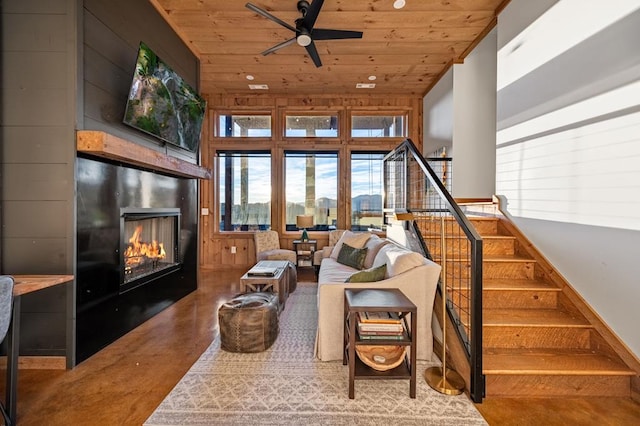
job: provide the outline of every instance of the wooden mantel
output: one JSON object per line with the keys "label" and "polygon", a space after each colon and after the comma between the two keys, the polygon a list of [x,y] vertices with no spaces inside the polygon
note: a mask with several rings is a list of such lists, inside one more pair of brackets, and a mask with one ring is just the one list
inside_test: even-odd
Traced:
{"label": "wooden mantel", "polygon": [[189,178],[210,179],[212,175],[210,170],[200,166],[165,154],[101,131],[93,131],[83,130],[77,132],[77,151],[88,154],[102,157],[142,167],[177,176]]}

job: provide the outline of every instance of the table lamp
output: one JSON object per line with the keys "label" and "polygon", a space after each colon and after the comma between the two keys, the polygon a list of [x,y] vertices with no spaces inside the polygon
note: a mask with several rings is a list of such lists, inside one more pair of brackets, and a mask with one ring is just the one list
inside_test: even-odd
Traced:
{"label": "table lamp", "polygon": [[313,227],[313,216],[309,215],[296,215],[296,225],[298,229],[303,229],[301,240],[304,241],[308,241],[309,237],[306,228]]}

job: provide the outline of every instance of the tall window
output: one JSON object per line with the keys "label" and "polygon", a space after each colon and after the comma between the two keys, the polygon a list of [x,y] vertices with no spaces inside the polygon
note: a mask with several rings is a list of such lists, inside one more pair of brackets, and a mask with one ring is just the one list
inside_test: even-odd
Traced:
{"label": "tall window", "polygon": [[355,231],[365,230],[369,228],[381,228],[383,221],[383,178],[382,173],[384,153],[351,153],[351,229]]}
{"label": "tall window", "polygon": [[219,180],[219,195],[220,231],[250,231],[271,229],[271,157],[269,152],[240,152],[218,151]]}
{"label": "tall window", "polygon": [[338,152],[292,152],[285,152],[285,178],[286,186],[285,190],[286,202],[286,229],[292,231],[296,230],[296,215],[312,215],[314,219],[314,227],[308,229],[317,230],[335,229],[337,216],[338,163]]}

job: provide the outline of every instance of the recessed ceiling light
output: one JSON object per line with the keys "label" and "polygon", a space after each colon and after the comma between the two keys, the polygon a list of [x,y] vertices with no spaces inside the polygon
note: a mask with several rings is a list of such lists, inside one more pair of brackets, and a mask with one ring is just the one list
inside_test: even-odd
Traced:
{"label": "recessed ceiling light", "polygon": [[374,75],[370,75],[368,78],[368,80],[373,81],[374,81],[378,78]]}
{"label": "recessed ceiling light", "polygon": [[252,75],[248,75],[247,74],[246,79],[251,81],[254,80],[254,76]]}
{"label": "recessed ceiling light", "polygon": [[249,88],[252,90],[267,90],[269,89],[267,84],[249,84]]}
{"label": "recessed ceiling light", "polygon": [[356,88],[363,89],[371,89],[376,87],[375,83],[357,83],[356,86]]}
{"label": "recessed ceiling light", "polygon": [[405,7],[405,0],[395,0],[393,4],[393,7],[396,9],[400,9],[404,7]]}

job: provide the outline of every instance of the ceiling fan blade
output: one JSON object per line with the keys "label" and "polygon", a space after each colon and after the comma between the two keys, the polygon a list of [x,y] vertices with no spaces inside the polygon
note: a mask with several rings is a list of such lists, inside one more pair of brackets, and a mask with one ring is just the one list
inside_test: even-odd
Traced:
{"label": "ceiling fan blade", "polygon": [[321,40],[344,39],[349,39],[362,38],[363,33],[359,31],[340,30],[328,29],[314,29],[311,35],[314,40]]}
{"label": "ceiling fan blade", "polygon": [[265,56],[274,52],[279,49],[287,46],[292,44],[296,42],[296,37],[294,37],[290,39],[276,45],[262,52],[262,55]]}
{"label": "ceiling fan blade", "polygon": [[308,9],[304,17],[303,22],[304,27],[311,31],[316,21],[320,11],[323,5],[324,0],[313,0]]}
{"label": "ceiling fan blade", "polygon": [[271,14],[264,10],[250,3],[246,3],[246,7],[251,10],[271,20],[292,31],[295,33],[296,31],[295,27],[294,27]]}
{"label": "ceiling fan blade", "polygon": [[307,47],[306,45],[306,50],[316,66],[317,67],[321,67],[322,65],[319,55],[315,46],[314,42],[312,41]]}

